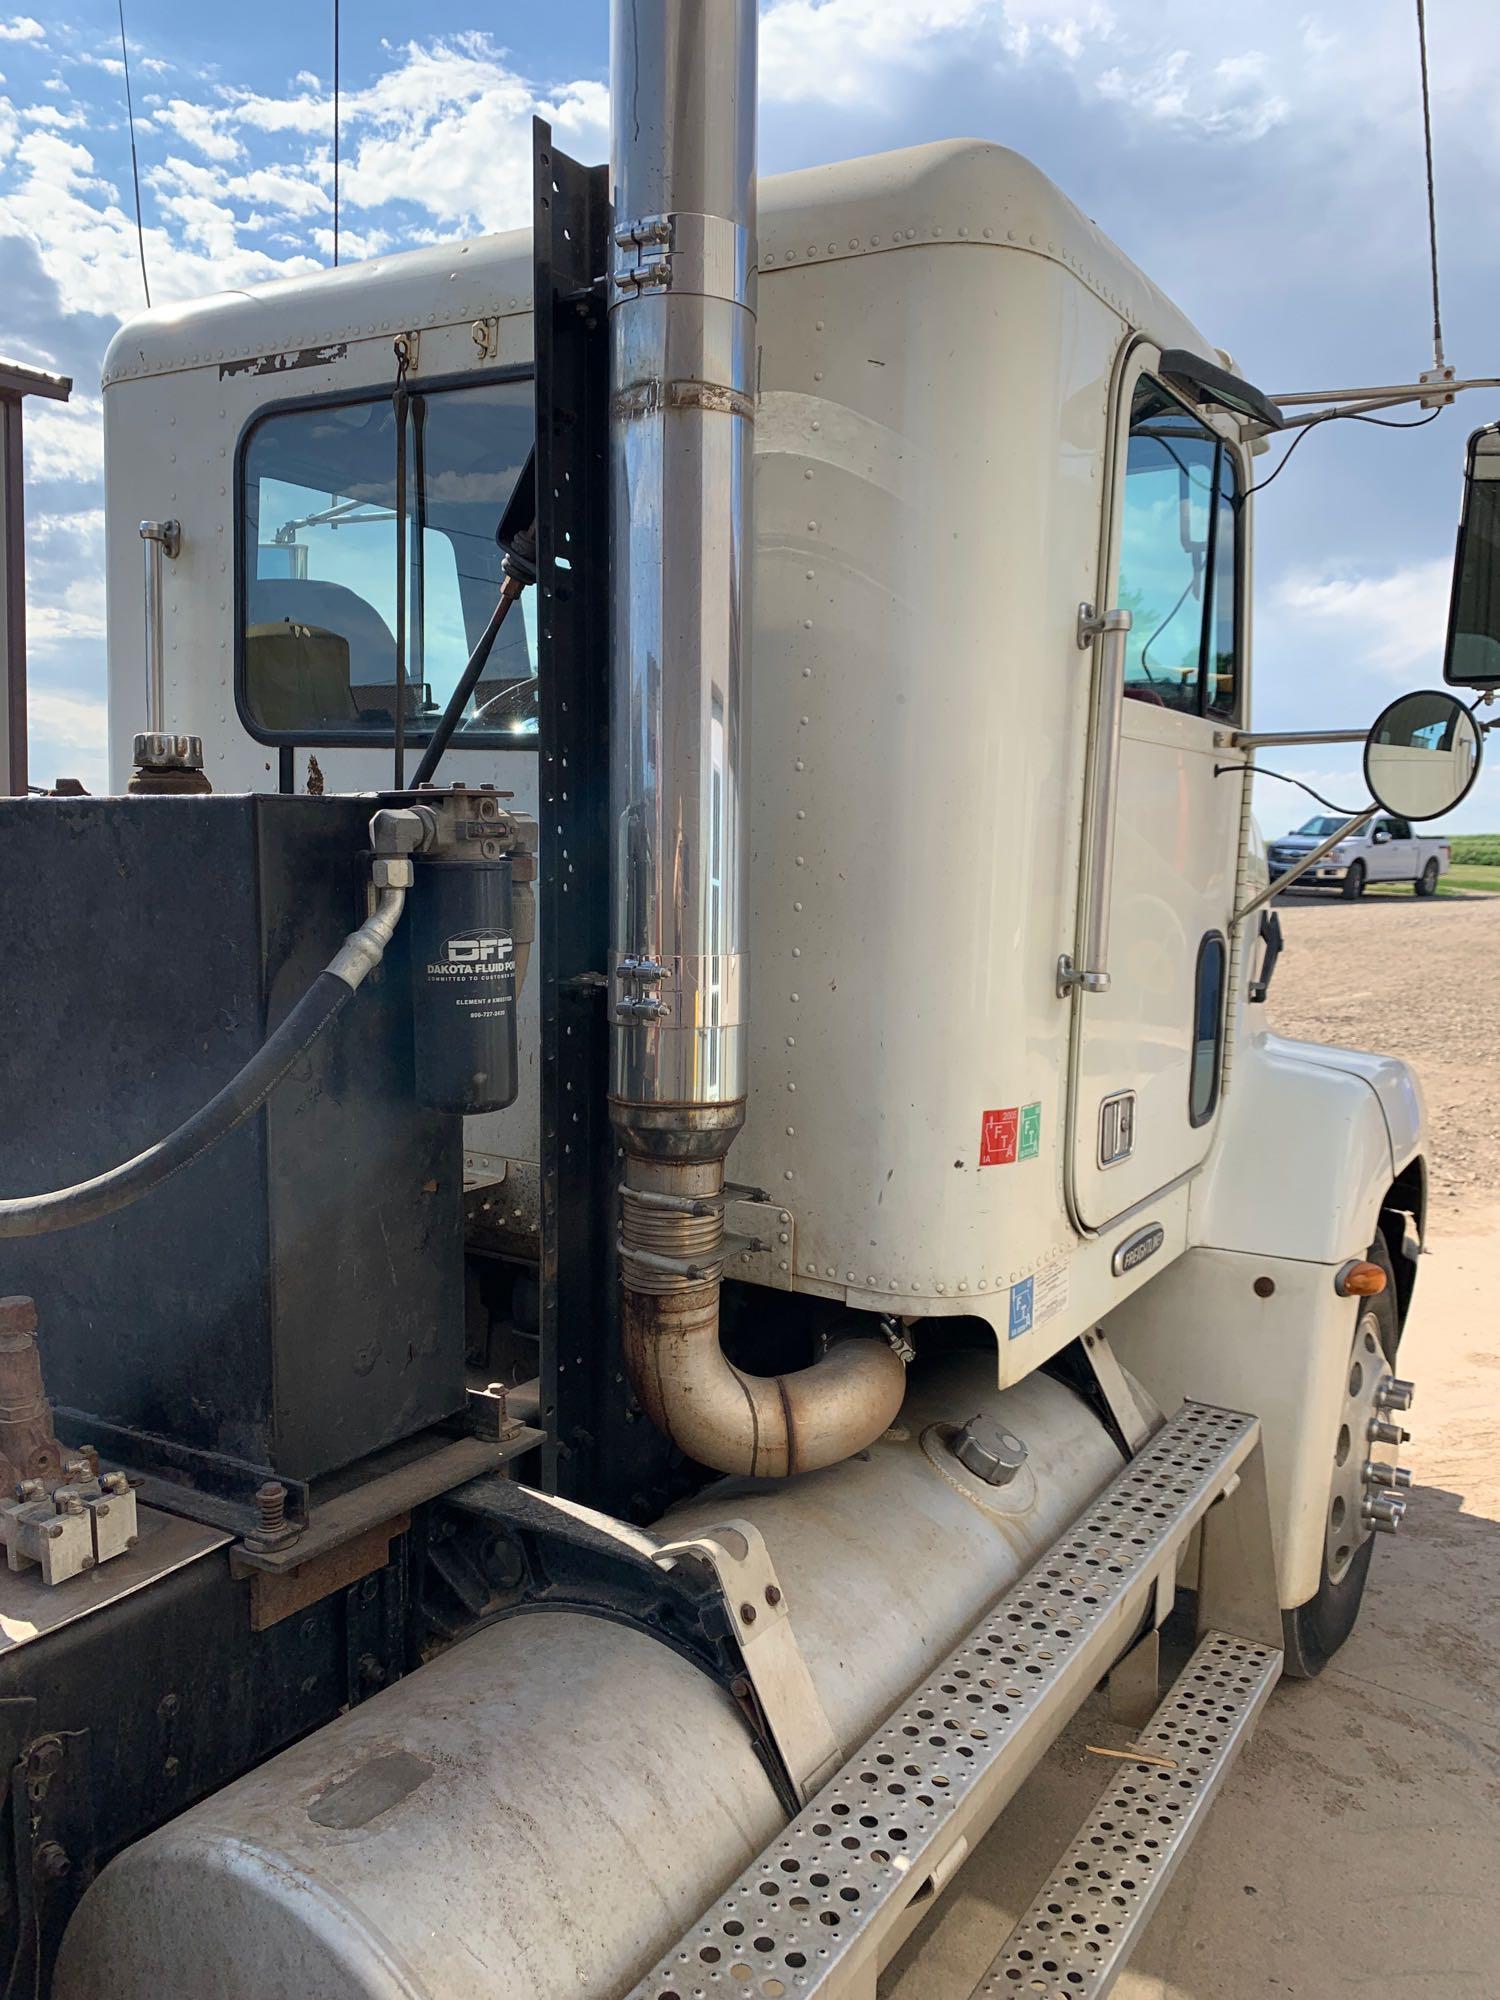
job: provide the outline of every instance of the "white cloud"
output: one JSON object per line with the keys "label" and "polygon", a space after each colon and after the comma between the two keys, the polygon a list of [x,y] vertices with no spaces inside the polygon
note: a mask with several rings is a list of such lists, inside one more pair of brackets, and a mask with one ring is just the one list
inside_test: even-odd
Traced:
{"label": "white cloud", "polygon": [[243,149],[239,141],[224,126],[225,113],[178,97],[163,105],[156,114],[157,118],[207,158],[223,161],[233,161],[240,157]]}
{"label": "white cloud", "polygon": [[75,392],[67,403],[33,400],[27,406],[24,427],[27,478],[31,481],[84,482],[101,478],[103,469],[102,402],[99,397]]}
{"label": "white cloud", "polygon": [[21,15],[0,21],[0,42],[20,42],[39,43],[45,41],[45,31],[41,23],[32,17]]}
{"label": "white cloud", "polygon": [[[108,791],[106,703],[100,698],[39,686],[34,679],[28,690],[29,765],[33,784],[48,784],[61,775],[79,779],[88,791],[98,794]],[[35,615],[29,615],[29,630],[35,623]]]}
{"label": "white cloud", "polygon": [[882,91],[889,79],[930,63],[943,44],[1001,12],[990,0],[771,0],[763,12],[759,65],[762,97],[786,103],[817,101],[856,103]]}
{"label": "white cloud", "polygon": [[23,108],[21,115],[22,121],[55,130],[80,128],[88,124],[88,115],[81,107],[75,106],[65,111],[52,104],[38,104]]}
{"label": "white cloud", "polygon": [[[22,139],[16,153],[25,171],[0,208],[0,238],[9,233],[27,238],[70,310],[125,317],[141,304],[141,282],[135,218],[122,207],[115,189],[94,174],[94,158],[88,149],[39,130]],[[303,256],[279,258],[240,242],[232,223],[208,212],[215,204],[210,196],[170,214],[172,228],[148,223],[144,233],[154,301],[162,302],[196,296],[318,268],[316,260]]]}
{"label": "white cloud", "polygon": [[28,649],[40,654],[54,653],[62,646],[103,639],[105,635],[105,600],[102,574],[88,574],[69,581],[57,597],[38,601],[33,594],[28,601],[27,620]]}
{"label": "white cloud", "polygon": [[1451,583],[1451,562],[1436,558],[1412,563],[1380,575],[1322,575],[1305,569],[1285,576],[1271,592],[1271,609],[1282,620],[1281,631],[1305,658],[1324,657],[1330,669],[1373,670],[1395,684],[1430,677],[1440,664]]}
{"label": "white cloud", "polygon": [[1270,67],[1266,56],[1258,51],[1226,56],[1211,65],[1196,61],[1191,50],[1178,49],[1136,71],[1116,65],[1097,78],[1098,94],[1146,113],[1150,118],[1207,136],[1247,141],[1260,139],[1290,116],[1288,100],[1267,83]]}
{"label": "white cloud", "polygon": [[287,164],[230,172],[219,166],[189,161],[173,154],[161,166],[150,169],[145,178],[152,187],[173,194],[179,192],[217,202],[272,210],[284,216],[303,217],[331,212],[331,199],[321,182],[331,178],[331,169],[321,156],[309,164]]}

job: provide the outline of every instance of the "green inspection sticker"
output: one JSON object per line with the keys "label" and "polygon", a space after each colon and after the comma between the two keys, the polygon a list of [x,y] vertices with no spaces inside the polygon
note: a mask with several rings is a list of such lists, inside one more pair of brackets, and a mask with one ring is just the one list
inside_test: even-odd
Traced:
{"label": "green inspection sticker", "polygon": [[1020,1111],[1017,1156],[1018,1161],[1037,1157],[1039,1153],[1041,1126],[1041,1106],[1038,1101],[1021,1107]]}

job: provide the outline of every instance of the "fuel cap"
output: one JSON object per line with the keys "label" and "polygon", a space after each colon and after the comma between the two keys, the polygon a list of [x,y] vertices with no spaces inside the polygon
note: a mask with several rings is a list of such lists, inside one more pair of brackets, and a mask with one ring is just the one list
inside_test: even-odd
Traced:
{"label": "fuel cap", "polygon": [[965,1468],[986,1483],[995,1486],[1007,1485],[1025,1464],[1027,1450],[1023,1441],[992,1417],[977,1414],[951,1436],[950,1447],[954,1455]]}

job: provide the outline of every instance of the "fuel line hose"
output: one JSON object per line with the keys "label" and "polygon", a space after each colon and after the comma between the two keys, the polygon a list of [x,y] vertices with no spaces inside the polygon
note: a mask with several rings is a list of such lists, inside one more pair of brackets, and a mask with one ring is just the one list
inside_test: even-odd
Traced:
{"label": "fuel line hose", "polygon": [[140,1153],[91,1179],[46,1193],[0,1200],[0,1240],[33,1237],[95,1221],[130,1205],[184,1169],[250,1117],[344,1008],[383,956],[404,907],[405,887],[381,887],[375,908],[244,1066],[211,1100],[175,1130]]}

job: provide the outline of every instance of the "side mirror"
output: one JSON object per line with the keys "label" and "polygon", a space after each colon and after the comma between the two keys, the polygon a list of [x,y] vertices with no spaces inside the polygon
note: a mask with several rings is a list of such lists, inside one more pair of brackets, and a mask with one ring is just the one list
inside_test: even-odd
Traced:
{"label": "side mirror", "polygon": [[1468,708],[1453,694],[1423,691],[1400,696],[1385,709],[1368,733],[1364,755],[1364,776],[1371,795],[1382,810],[1405,821],[1433,820],[1453,809],[1467,795],[1478,775],[1482,754],[1481,732]]}
{"label": "side mirror", "polygon": [[1451,685],[1488,689],[1500,686],[1500,425],[1473,433],[1468,442],[1463,502],[1456,551],[1443,679]]}
{"label": "side mirror", "polygon": [[1391,835],[1387,828],[1376,828],[1371,835],[1372,844],[1383,844],[1389,842]]}

